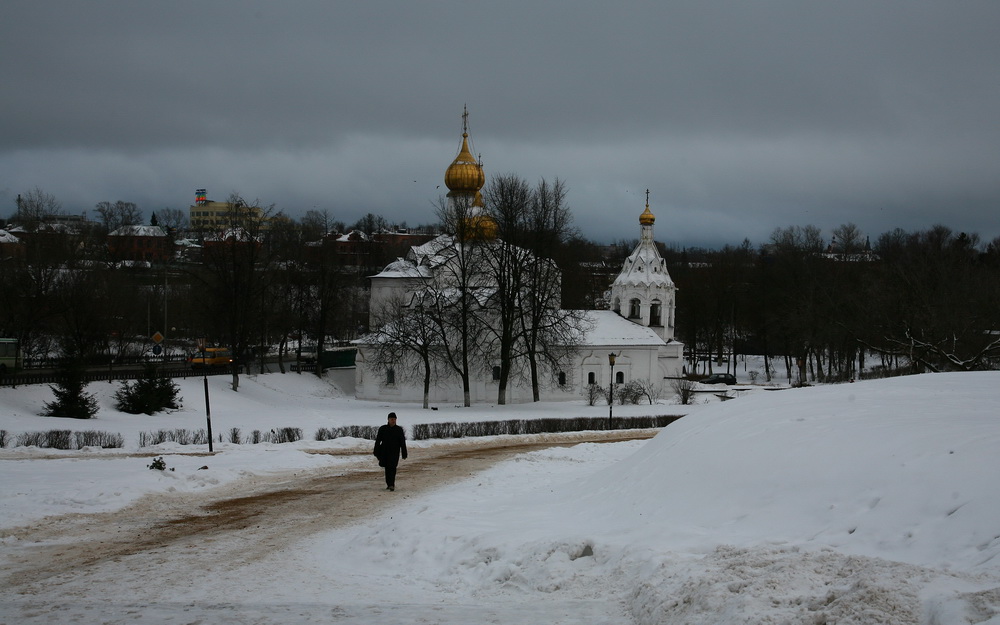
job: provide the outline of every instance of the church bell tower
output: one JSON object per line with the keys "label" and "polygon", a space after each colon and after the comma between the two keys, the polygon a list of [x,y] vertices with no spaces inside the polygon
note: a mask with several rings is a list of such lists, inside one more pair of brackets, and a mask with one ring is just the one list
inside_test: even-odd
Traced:
{"label": "church bell tower", "polygon": [[639,218],[640,230],[640,242],[624,263],[621,271],[612,284],[611,293],[611,309],[633,322],[650,328],[666,342],[674,339],[676,287],[668,273],[665,260],[661,256],[653,240],[653,228],[655,217],[649,208],[649,192],[647,189],[645,209]]}

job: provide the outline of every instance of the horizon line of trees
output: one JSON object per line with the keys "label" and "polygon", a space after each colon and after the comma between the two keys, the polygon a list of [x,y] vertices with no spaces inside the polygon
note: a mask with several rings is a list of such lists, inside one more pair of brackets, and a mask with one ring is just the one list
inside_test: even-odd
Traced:
{"label": "horizon line of trees", "polygon": [[[1000,367],[1000,237],[984,243],[976,233],[956,233],[942,225],[911,233],[898,228],[870,239],[851,223],[835,229],[833,250],[815,226],[777,228],[767,242],[755,248],[749,241],[716,250],[660,247],[678,289],[677,336],[687,346],[693,368],[703,356],[711,369],[732,353],[760,353],[783,365],[789,381],[852,379],[857,377],[872,353],[885,367],[928,371],[988,369]],[[0,335],[18,337],[26,350],[38,353],[59,352],[81,358],[118,357],[149,346],[140,339],[158,328],[170,338],[204,338],[248,355],[259,345],[278,344],[287,349],[296,337],[354,339],[366,330],[368,316],[365,278],[406,252],[388,248],[371,256],[370,265],[345,271],[324,250],[309,258],[304,243],[334,222],[325,212],[313,211],[301,220],[275,219],[265,228],[265,221],[281,213],[232,195],[232,203],[259,207],[259,219],[250,224],[234,212],[232,225],[243,229],[246,240],[231,240],[198,263],[128,268],[96,262],[107,259],[107,249],[66,235],[44,252],[0,260]],[[503,194],[485,189],[487,208],[499,217],[500,236],[553,260],[561,272],[561,305],[566,311],[606,307],[603,296],[636,241],[620,240],[608,247],[589,240],[568,225],[549,241],[544,226],[503,216]],[[136,219],[141,213],[126,201],[101,205],[106,228]],[[23,196],[21,210],[47,211],[58,210],[58,201],[37,189]],[[519,271],[516,256],[485,259],[510,273]],[[507,334],[494,338],[501,349],[513,349],[510,364],[522,356]],[[553,187],[568,215],[565,185],[557,180]],[[366,215],[366,228],[383,228],[385,219]],[[523,181],[510,174],[506,181],[512,194]]]}
{"label": "horizon line of trees", "polygon": [[[346,234],[352,231],[359,231],[369,234],[404,230],[417,233],[434,231],[438,226],[432,224],[408,225],[406,221],[391,222],[382,216],[368,212],[353,222],[346,222],[333,217],[329,209],[313,210],[306,211],[296,223],[302,230],[306,239],[317,240],[327,234]],[[0,227],[10,224],[21,226],[30,231],[48,223],[73,216],[64,211],[60,202],[56,197],[37,187],[18,195],[15,201],[16,207],[6,219],[0,218]],[[86,223],[97,228],[100,234],[107,234],[125,226],[143,225],[147,223],[144,212],[136,203],[120,200],[97,202],[94,207],[98,219]],[[183,209],[166,207],[149,212],[148,224],[161,227],[168,232],[181,232],[190,230],[188,212]],[[271,218],[290,219],[282,211],[272,212]],[[226,201],[241,195],[235,191]],[[204,231],[194,229],[192,233],[199,234]]]}
{"label": "horizon line of trees", "polygon": [[825,244],[816,226],[777,228],[767,243],[755,249],[748,241],[713,252],[664,251],[673,277],[678,286],[678,333],[692,355],[692,365],[700,356],[708,367],[723,362],[735,373],[735,365],[727,356],[738,353],[781,357],[786,378],[794,383],[857,379],[871,354],[880,360],[877,366],[886,370],[925,371],[1000,369],[1000,237],[984,244],[976,234],[956,233],[942,225],[911,233],[898,228],[882,234],[871,244],[855,225],[847,224],[835,230],[836,244]]}

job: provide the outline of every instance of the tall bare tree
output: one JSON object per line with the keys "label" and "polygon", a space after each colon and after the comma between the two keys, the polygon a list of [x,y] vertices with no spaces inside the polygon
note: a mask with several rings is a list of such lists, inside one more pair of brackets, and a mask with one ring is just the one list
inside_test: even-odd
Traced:
{"label": "tall bare tree", "polygon": [[186,212],[180,209],[172,208],[164,208],[155,212],[159,225],[166,229],[168,233],[186,229],[188,225],[188,216]]}
{"label": "tall bare tree", "polygon": [[437,354],[442,343],[439,333],[440,327],[434,321],[434,316],[424,305],[432,302],[435,294],[432,288],[420,293],[414,294],[412,300],[405,300],[401,297],[392,298],[382,303],[380,309],[372,312],[374,331],[370,336],[372,347],[370,358],[377,368],[387,369],[391,368],[400,381],[415,379],[419,376],[423,391],[423,408],[428,410],[431,385],[437,365]]}
{"label": "tall bare tree", "polygon": [[248,202],[235,192],[229,198],[223,225],[215,231],[203,233],[203,271],[200,275],[207,326],[213,327],[233,353],[232,388],[238,392],[240,366],[246,362],[259,331],[257,324],[262,317],[261,306],[265,299],[263,295],[269,285],[269,267],[275,258],[274,249],[266,239],[270,220],[274,217],[273,206],[261,207],[258,201]]}
{"label": "tall bare tree", "polygon": [[482,312],[486,317],[481,324],[485,331],[487,351],[496,357],[499,369],[497,402],[501,405],[505,404],[512,370],[519,353],[523,294],[518,291],[527,288],[523,274],[535,260],[526,249],[515,244],[525,238],[526,215],[532,200],[532,190],[526,181],[513,174],[494,176],[484,191],[484,200],[490,215],[497,225],[497,238],[482,246],[482,256],[496,288]]}
{"label": "tall bare tree", "polygon": [[323,209],[322,211],[312,210],[308,210],[300,221],[303,235],[306,241],[317,241],[330,232],[334,224],[334,221],[328,209]]}
{"label": "tall bare tree", "polygon": [[36,229],[38,225],[51,216],[62,214],[61,203],[53,196],[36,187],[23,195],[18,195],[16,199],[16,212],[12,215],[11,220],[30,231]]}
{"label": "tall bare tree", "polygon": [[485,302],[491,283],[485,271],[482,248],[487,238],[484,229],[489,227],[472,197],[456,197],[441,200],[437,212],[442,230],[451,238],[440,251],[441,262],[437,269],[437,275],[424,304],[424,309],[435,326],[440,343],[441,356],[462,381],[464,406],[471,406],[471,378],[475,366],[482,366],[481,353],[476,338],[480,332],[478,311]]}
{"label": "tall bare tree", "polygon": [[865,250],[865,238],[863,233],[859,227],[853,223],[846,223],[832,230],[835,242],[833,251],[846,255],[857,254]]}
{"label": "tall bare tree", "polygon": [[[568,346],[578,345],[588,329],[585,314],[578,310],[564,310],[561,306],[561,273],[555,262],[539,262],[531,265],[526,289],[521,290],[529,296],[522,304],[524,323],[524,336],[533,392],[533,401],[539,401],[539,364],[545,361],[553,370],[565,359]],[[529,226],[527,230],[527,247],[539,258],[557,254],[577,232],[572,226],[572,214],[566,202],[567,189],[564,182],[557,179],[550,184],[543,179],[536,186],[529,214]]]}
{"label": "tall bare tree", "polygon": [[[514,325],[510,337],[512,347],[501,353],[501,376],[503,380],[505,358],[510,365],[514,356],[525,358],[534,401],[539,401],[541,384],[540,372],[544,364],[555,371],[564,363],[573,345],[579,344],[586,329],[586,315],[581,311],[568,311],[561,308],[561,271],[553,259],[576,234],[572,226],[572,214],[566,202],[567,188],[558,178],[552,184],[543,179],[532,189],[528,183],[512,174],[493,178],[484,195],[491,213],[497,221],[499,233],[505,244],[498,247],[498,262],[493,263],[505,307],[509,309]],[[502,336],[498,343],[502,346],[508,337]]]}
{"label": "tall bare tree", "polygon": [[368,213],[358,220],[351,228],[360,231],[370,235],[385,231],[390,227],[387,221],[383,216]]}
{"label": "tall bare tree", "polygon": [[107,233],[113,232],[121,227],[141,224],[143,220],[142,212],[135,203],[131,202],[119,201],[114,202],[104,201],[97,204],[95,208],[100,217],[102,224]]}

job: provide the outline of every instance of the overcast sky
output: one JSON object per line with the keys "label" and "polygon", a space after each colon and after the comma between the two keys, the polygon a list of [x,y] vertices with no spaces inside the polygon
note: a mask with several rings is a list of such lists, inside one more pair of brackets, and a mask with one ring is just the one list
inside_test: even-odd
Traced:
{"label": "overcast sky", "polygon": [[237,192],[297,217],[314,208],[350,224],[368,211],[411,225],[432,223],[446,168],[459,151],[463,105],[468,105],[471,137],[489,175],[515,173],[529,180],[565,180],[576,225],[587,238],[603,242],[636,237],[648,187],[658,239],[676,247],[766,242],[775,227],[816,225],[828,236],[840,224],[855,223],[873,239],[896,226],[912,232],[940,224],[990,240],[1000,235],[1000,2],[889,0],[573,1],[277,1],[5,0],[0,15],[0,216],[14,213],[16,195],[38,188],[57,197],[66,213],[90,212],[98,201],[135,201],[147,216],[156,209],[189,207],[199,187],[219,201]]}

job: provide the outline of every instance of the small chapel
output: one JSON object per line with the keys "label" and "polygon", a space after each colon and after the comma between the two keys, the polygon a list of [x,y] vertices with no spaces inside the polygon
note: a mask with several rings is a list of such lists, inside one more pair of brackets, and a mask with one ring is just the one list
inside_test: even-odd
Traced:
{"label": "small chapel", "polygon": [[[610,290],[611,310],[560,311],[558,301],[552,301],[553,313],[572,314],[582,322],[577,343],[565,346],[563,358],[540,373],[540,401],[568,401],[582,399],[590,386],[625,385],[637,380],[670,393],[671,380],[682,375],[683,345],[675,339],[675,286],[653,239],[655,217],[650,208],[648,190],[645,208],[638,217],[640,241],[624,263]],[[459,255],[454,252],[463,242],[445,233],[424,244],[410,248],[405,258],[399,258],[371,279],[370,311],[382,310],[388,302],[402,302],[403,307],[414,305],[433,284],[439,294],[450,273],[447,268]],[[355,394],[358,399],[421,402],[425,396],[423,382],[402,362],[398,369],[375,357],[385,353],[372,337],[356,340]],[[463,132],[458,154],[445,171],[448,201],[464,206],[465,227],[477,237],[495,236],[495,226],[484,207],[481,192],[486,180],[481,162],[471,154],[466,112],[463,116]],[[473,403],[496,403],[498,392],[497,368],[487,361],[475,369],[469,394]],[[428,394],[432,403],[463,402],[464,388],[446,367],[438,367]],[[507,383],[506,403],[532,402],[534,394],[527,380],[516,378]]]}

